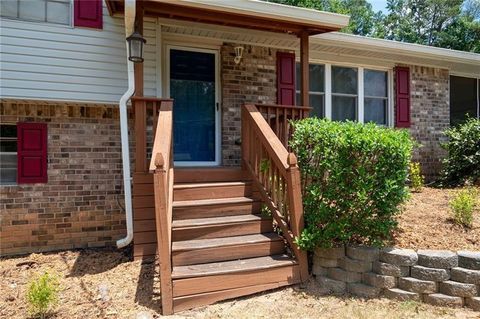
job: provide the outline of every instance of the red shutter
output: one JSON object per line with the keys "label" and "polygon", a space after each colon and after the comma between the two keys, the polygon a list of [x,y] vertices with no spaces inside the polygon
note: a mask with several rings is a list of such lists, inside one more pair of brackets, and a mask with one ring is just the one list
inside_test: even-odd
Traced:
{"label": "red shutter", "polygon": [[101,29],[103,28],[102,0],[74,0],[74,26],[79,27],[85,27]]}
{"label": "red shutter", "polygon": [[396,73],[396,118],[395,125],[396,127],[407,128],[411,126],[410,117],[410,84],[409,67],[398,67],[395,69]]}
{"label": "red shutter", "polygon": [[277,104],[284,105],[295,105],[295,99],[296,95],[295,86],[295,53],[277,52]]}
{"label": "red shutter", "polygon": [[46,183],[48,179],[47,170],[47,125],[44,123],[17,123],[17,136],[18,140],[17,145],[18,166],[17,175],[17,183],[21,184],[32,183]]}

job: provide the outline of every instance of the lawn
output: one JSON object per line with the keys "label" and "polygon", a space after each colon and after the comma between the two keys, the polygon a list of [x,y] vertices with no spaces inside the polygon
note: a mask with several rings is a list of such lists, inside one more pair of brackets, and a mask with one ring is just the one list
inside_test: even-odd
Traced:
{"label": "lawn", "polygon": [[[54,318],[157,318],[160,310],[160,300],[158,276],[158,270],[153,263],[142,263],[138,261],[131,261],[129,252],[124,250],[108,249],[98,249],[41,254],[33,254],[22,257],[0,259],[0,291],[0,318],[26,318],[28,313],[25,298],[25,290],[32,277],[45,271],[58,275],[60,279],[61,291],[60,298]],[[366,318],[478,318],[479,314],[470,310],[435,307],[419,303],[390,301],[385,299],[362,300],[349,297],[339,297],[325,296],[313,279],[303,286],[296,286],[226,302],[178,314],[178,318]],[[453,225],[449,219],[448,201],[454,191],[426,188],[423,192],[413,194],[400,219],[399,230],[396,234],[395,243],[401,247],[467,249],[480,250],[480,216],[476,215],[473,228],[469,230]]]}

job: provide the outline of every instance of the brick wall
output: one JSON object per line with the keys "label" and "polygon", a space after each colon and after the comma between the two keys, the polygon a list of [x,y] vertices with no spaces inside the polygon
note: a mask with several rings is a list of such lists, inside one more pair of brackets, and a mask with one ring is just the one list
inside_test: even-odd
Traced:
{"label": "brick wall", "polygon": [[124,214],[118,203],[123,205],[121,147],[118,107],[106,105],[70,105],[36,102],[25,103],[3,101],[0,105],[0,123],[15,123],[19,121],[48,123],[48,184],[40,184],[9,186],[0,186],[0,245],[1,255],[25,253],[41,251],[111,245],[125,233]]}
{"label": "brick wall", "polygon": [[221,50],[221,67],[222,105],[222,165],[229,166],[239,166],[241,163],[241,151],[238,142],[241,137],[241,106],[246,103],[276,103],[276,50],[270,48],[246,45],[241,45],[244,47],[243,58],[240,64],[235,64],[233,60],[235,56],[234,49],[237,44],[224,44]]}
{"label": "brick wall", "polygon": [[441,160],[446,154],[444,150],[440,147],[440,143],[447,141],[443,131],[449,127],[449,70],[418,66],[409,66],[411,79],[411,128],[412,136],[422,145],[414,150],[414,160],[420,162],[422,167],[422,173],[426,176],[427,180],[431,180],[437,177],[441,169]]}

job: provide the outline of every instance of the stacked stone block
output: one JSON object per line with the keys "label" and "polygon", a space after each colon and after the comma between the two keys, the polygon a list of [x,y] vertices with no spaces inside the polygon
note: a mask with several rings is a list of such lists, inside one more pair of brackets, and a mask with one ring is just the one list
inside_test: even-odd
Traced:
{"label": "stacked stone block", "polygon": [[480,252],[461,251],[457,253],[443,250],[418,250],[391,248],[378,249],[374,247],[359,246],[357,247],[340,247],[328,249],[317,249],[314,254],[313,273],[322,287],[328,292],[339,294],[349,293],[361,297],[369,297],[384,296],[391,299],[421,301],[434,305],[449,306],[466,306],[480,311]]}

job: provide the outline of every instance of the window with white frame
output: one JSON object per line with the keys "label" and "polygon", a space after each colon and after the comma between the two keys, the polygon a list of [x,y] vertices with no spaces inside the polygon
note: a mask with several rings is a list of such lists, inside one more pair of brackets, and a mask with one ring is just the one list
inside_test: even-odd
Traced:
{"label": "window with white frame", "polygon": [[451,125],[455,125],[463,123],[469,118],[480,118],[480,78],[455,76],[451,75],[450,78],[450,119]]}
{"label": "window with white frame", "polygon": [[[325,117],[339,121],[352,120],[366,123],[372,122],[382,125],[388,125],[389,121],[390,98],[389,91],[389,72],[385,70],[378,70],[369,68],[324,64],[318,64],[310,63],[310,76],[309,95],[310,105],[313,109],[312,116]],[[300,104],[300,93],[299,88],[300,70],[300,66],[297,62],[297,104]]]}
{"label": "window with white frame", "polygon": [[353,121],[357,119],[358,111],[358,71],[356,68],[332,66],[331,71],[331,84],[332,90],[331,103],[332,107],[331,116],[332,120],[340,121],[349,120]]}
{"label": "window with white frame", "polygon": [[0,127],[0,185],[8,185],[16,183],[17,175],[17,128],[15,124],[1,124]]}
{"label": "window with white frame", "polygon": [[0,0],[0,15],[3,17],[26,21],[39,22],[44,22],[63,25],[71,25],[72,16],[72,0]]}
{"label": "window with white frame", "polygon": [[[324,82],[325,74],[325,66],[321,64],[309,64],[309,74],[310,78],[309,87],[309,101],[310,105],[313,109],[310,116],[314,116],[322,118],[325,117],[325,80]],[[297,62],[296,69],[296,101],[297,105],[301,105],[300,98],[300,83],[301,75],[300,66]]]}
{"label": "window with white frame", "polygon": [[383,71],[364,69],[364,81],[363,85],[364,89],[364,122],[372,122],[383,125],[388,125],[388,72]]}

